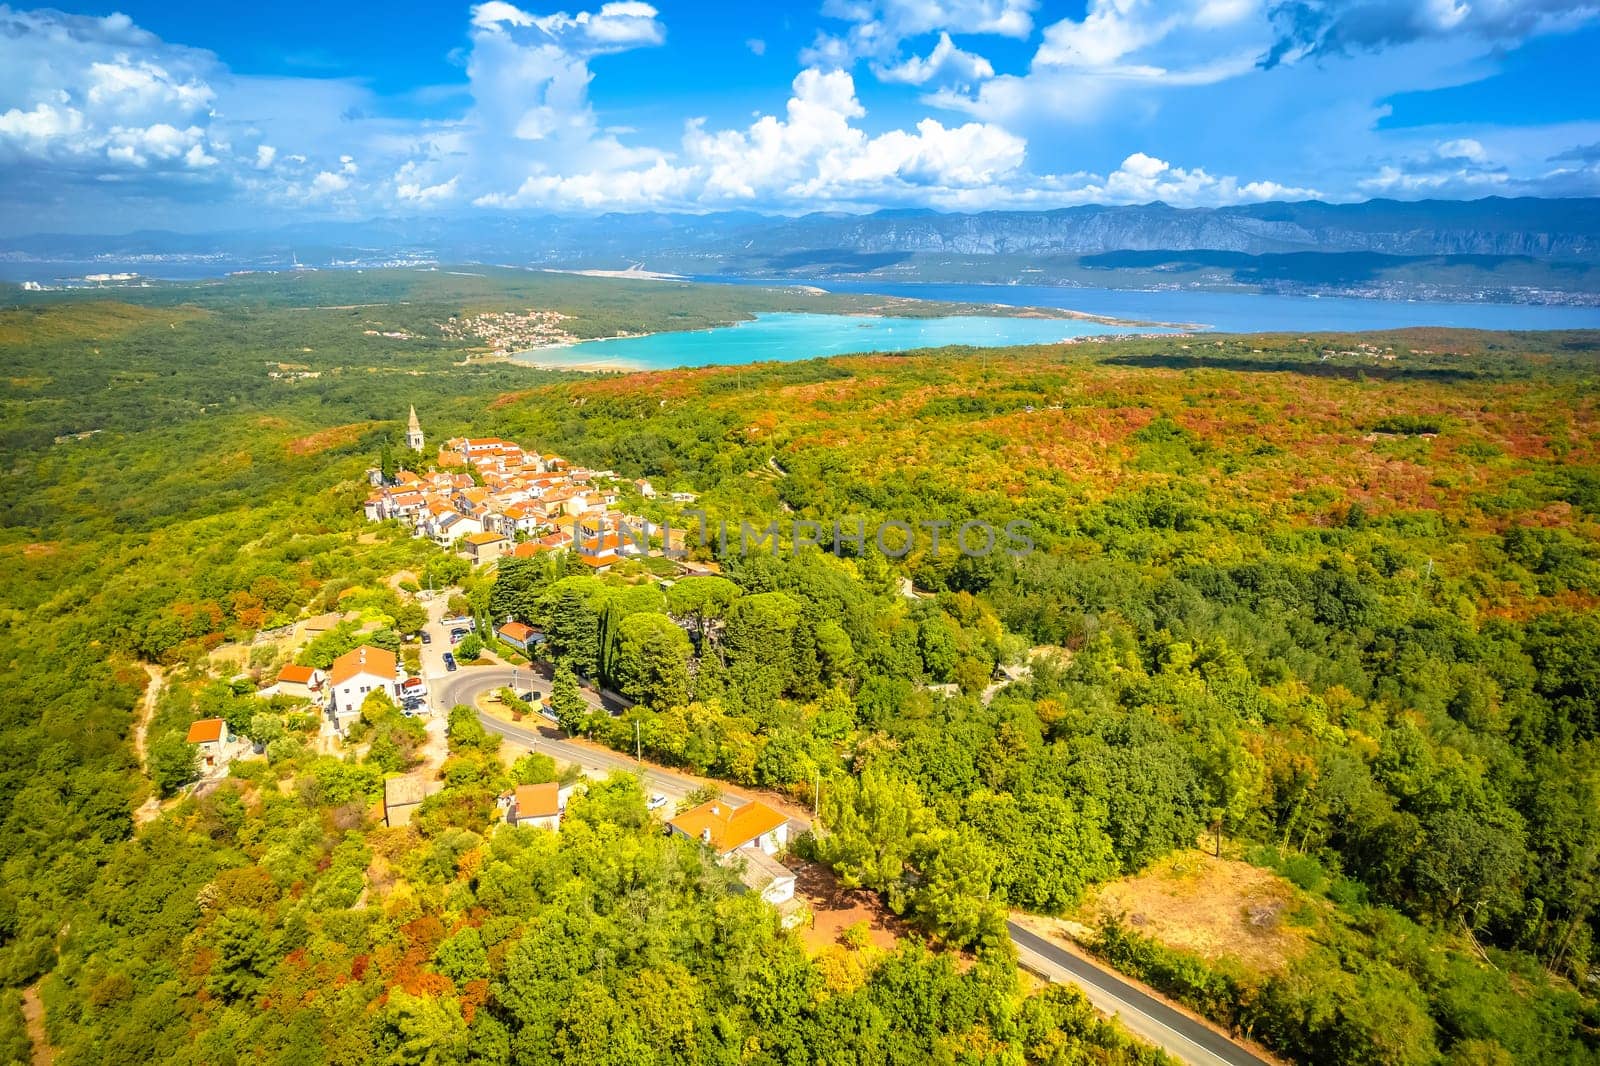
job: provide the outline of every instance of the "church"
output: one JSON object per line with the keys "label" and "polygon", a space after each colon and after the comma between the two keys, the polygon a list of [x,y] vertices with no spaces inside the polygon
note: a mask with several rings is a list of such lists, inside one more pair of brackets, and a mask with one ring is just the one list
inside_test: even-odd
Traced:
{"label": "church", "polygon": [[425,440],[414,405],[411,405],[409,413],[409,420],[406,435],[406,446],[409,450],[420,453],[424,450]]}

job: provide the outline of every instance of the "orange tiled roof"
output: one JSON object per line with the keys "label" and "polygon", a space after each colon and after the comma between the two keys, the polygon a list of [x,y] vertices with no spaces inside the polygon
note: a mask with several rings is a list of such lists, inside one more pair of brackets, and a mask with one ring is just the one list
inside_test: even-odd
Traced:
{"label": "orange tiled roof", "polygon": [[715,799],[685,812],[668,822],[672,827],[688,836],[701,840],[708,829],[710,834],[709,845],[720,854],[734,850],[787,823],[788,818],[757,800],[736,808],[721,799]]}
{"label": "orange tiled roof", "polygon": [[559,786],[555,782],[516,786],[515,799],[518,819],[538,817],[550,817],[559,814]]}
{"label": "orange tiled roof", "polygon": [[534,634],[534,630],[529,626],[520,622],[512,621],[506,623],[499,627],[498,632],[503,635],[519,642],[524,642]]}
{"label": "orange tiled roof", "polygon": [[224,723],[222,718],[210,718],[196,721],[190,725],[186,739],[188,743],[197,744],[218,742],[221,738]]}
{"label": "orange tiled roof", "polygon": [[282,668],[277,679],[280,682],[305,685],[310,683],[314,679],[315,671],[312,667],[291,664]]}
{"label": "orange tiled roof", "polygon": [[506,540],[501,534],[485,532],[481,532],[467,535],[464,539],[469,543],[480,546],[486,545]]}
{"label": "orange tiled roof", "polygon": [[338,685],[359,674],[368,674],[392,680],[396,675],[396,658],[391,652],[368,645],[363,645],[334,660],[329,675],[333,684]]}

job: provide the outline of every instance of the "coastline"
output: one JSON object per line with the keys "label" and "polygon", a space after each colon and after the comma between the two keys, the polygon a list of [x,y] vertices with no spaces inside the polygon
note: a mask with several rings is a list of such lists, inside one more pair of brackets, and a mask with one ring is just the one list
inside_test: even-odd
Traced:
{"label": "coastline", "polygon": [[[1066,337],[1051,341],[1015,342],[1066,344],[1125,336],[1186,336],[1206,327],[1189,324],[1150,323],[1114,318],[1065,309],[1041,308],[1017,308],[1007,305],[950,304],[947,314],[907,314],[894,312],[909,305],[927,305],[933,302],[893,297],[891,303],[869,310],[846,312],[757,312],[750,318],[716,326],[682,330],[660,330],[603,337],[558,341],[500,355],[496,357],[538,370],[623,374],[678,368],[656,365],[640,360],[600,356],[580,357],[569,350],[585,345],[595,346],[614,341],[637,340],[651,337],[721,332],[755,324],[763,315],[808,314],[840,319],[894,319],[912,323],[954,319],[988,318],[1086,322],[1130,331],[1118,334]],[[738,365],[731,363],[688,364],[688,366]],[[841,356],[861,353],[849,351],[833,353]],[[1131,332],[1142,328],[1153,332]],[[911,351],[916,348],[886,350]]]}

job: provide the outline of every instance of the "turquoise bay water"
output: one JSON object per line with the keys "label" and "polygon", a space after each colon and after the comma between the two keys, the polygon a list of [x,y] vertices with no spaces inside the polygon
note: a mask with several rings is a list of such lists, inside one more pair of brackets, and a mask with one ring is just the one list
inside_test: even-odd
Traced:
{"label": "turquoise bay water", "polygon": [[587,341],[565,348],[522,352],[517,358],[543,366],[606,366],[621,369],[656,369],[691,366],[734,365],[768,361],[785,361],[873,351],[892,352],[950,345],[993,346],[1051,343],[1074,337],[1158,331],[1147,327],[1119,327],[1081,320],[972,316],[913,319],[802,313],[759,313],[755,320],[717,329]]}

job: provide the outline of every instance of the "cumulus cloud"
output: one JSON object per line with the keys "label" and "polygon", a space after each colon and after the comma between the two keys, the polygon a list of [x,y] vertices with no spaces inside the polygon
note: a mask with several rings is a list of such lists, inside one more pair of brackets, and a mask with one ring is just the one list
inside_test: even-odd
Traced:
{"label": "cumulus cloud", "polygon": [[120,14],[96,19],[50,11],[16,11],[0,8],[0,159],[45,163],[64,169],[142,168],[165,165],[203,169],[218,161],[204,146],[215,94],[207,79],[220,69],[213,55],[199,50],[167,45]]}
{"label": "cumulus cloud", "polygon": [[930,98],[935,104],[995,121],[1016,122],[1035,115],[1080,122],[1095,121],[1129,94],[1153,94],[1213,84],[1253,72],[1271,36],[1265,0],[1177,0],[1160,4],[1145,0],[1090,0],[1083,18],[1064,18],[1045,27],[1028,73],[990,78],[974,94],[945,89]]}
{"label": "cumulus cloud", "polygon": [[1301,199],[1314,198],[1320,195],[1315,189],[1284,186],[1270,181],[1243,182],[1232,176],[1214,177],[1201,168],[1184,169],[1139,151],[1127,157],[1118,169],[1101,181],[1088,181],[1077,190],[1077,194],[1095,202],[1140,203],[1159,201],[1178,206],[1251,202],[1279,199]]}
{"label": "cumulus cloud", "polygon": [[1472,138],[1458,138],[1439,142],[1422,151],[1380,166],[1376,173],[1360,182],[1361,189],[1373,195],[1394,196],[1434,195],[1445,193],[1460,195],[1483,195],[1510,187],[1513,179],[1507,168],[1494,160],[1482,143]]}
{"label": "cumulus cloud", "polygon": [[[47,198],[59,204],[137,194],[144,205],[165,199],[176,218],[201,201],[355,216],[386,211],[707,209],[732,206],[796,211],[910,205],[957,209],[1161,201],[1184,206],[1315,196],[1325,180],[1334,196],[1558,191],[1569,195],[1600,189],[1599,123],[1543,128],[1381,130],[1379,99],[1407,88],[1412,66],[1389,63],[1369,47],[1326,42],[1399,39],[1400,33],[1318,29],[1323,63],[1285,52],[1267,72],[1260,62],[1283,37],[1279,0],[1090,0],[1081,16],[1052,20],[1035,38],[1035,0],[825,0],[836,32],[819,35],[798,75],[747,123],[686,120],[680,136],[654,139],[597,112],[590,95],[596,57],[660,46],[668,29],[654,5],[632,0],[546,14],[491,0],[469,9],[463,84],[438,99],[461,102],[447,118],[404,119],[369,87],[352,79],[240,76],[207,52],[163,41],[119,15],[103,19],[0,8],[0,198],[8,206]],[[1507,0],[1436,0],[1428,33],[1464,34],[1480,42],[1585,18],[1582,6],[1539,1],[1515,11]],[[915,97],[947,114],[892,123],[867,112],[857,82],[870,71],[884,86],[874,94]],[[978,35],[1036,41],[1031,63],[1022,73],[998,73],[988,57],[962,46]],[[1356,4],[1315,4],[1317,17],[1355,25]],[[1248,78],[1271,79],[1287,102],[1275,109]],[[1259,129],[1293,131],[1275,143],[1259,143]],[[1214,126],[1217,114],[1228,114],[1236,129]]]}
{"label": "cumulus cloud", "polygon": [[783,116],[763,114],[744,129],[710,130],[702,119],[691,120],[675,158],[657,157],[646,165],[608,170],[593,168],[575,174],[532,174],[511,195],[491,194],[479,200],[485,206],[710,206],[742,204],[797,206],[894,202],[945,190],[981,186],[1013,176],[1024,162],[1026,142],[998,127],[973,122],[950,129],[934,119],[923,119],[913,131],[895,130],[871,137],[856,123],[866,115],[849,72],[808,68],[795,77]]}
{"label": "cumulus cloud", "polygon": [[927,57],[913,56],[898,64],[874,66],[874,70],[881,81],[920,85],[933,81],[940,84],[965,86],[994,76],[994,70],[989,61],[980,55],[964,51],[955,45],[947,32],[941,32],[934,48]]}
{"label": "cumulus cloud", "polygon": [[[1036,0],[825,0],[823,15],[851,24],[842,32],[819,31],[811,46],[801,53],[802,64],[846,70],[862,59],[872,60],[874,71],[885,80],[919,85],[948,76],[952,82],[967,84],[993,74],[992,66],[983,57],[959,50],[950,39],[951,34],[991,35],[1021,39],[1031,34]],[[940,34],[932,56],[922,59],[902,54],[905,42],[934,33]]]}

